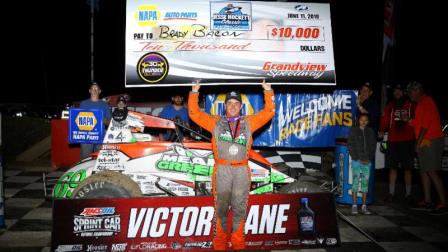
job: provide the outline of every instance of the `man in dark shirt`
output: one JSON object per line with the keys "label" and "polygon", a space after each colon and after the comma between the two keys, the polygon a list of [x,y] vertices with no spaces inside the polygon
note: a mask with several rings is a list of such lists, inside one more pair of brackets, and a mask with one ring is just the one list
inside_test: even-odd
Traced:
{"label": "man in dark shirt", "polygon": [[[173,120],[186,126],[190,125],[189,124],[188,110],[183,105],[184,97],[180,94],[174,94],[171,99],[172,100],[172,104],[165,106],[159,115],[161,117]],[[167,130],[167,132],[163,134],[160,134],[161,141],[162,140],[169,141],[174,141],[176,137],[176,133],[172,130]],[[182,135],[178,137],[183,137],[182,131],[178,132]]]}
{"label": "man in dark shirt", "polygon": [[376,133],[378,130],[378,124],[380,113],[379,115],[379,110],[377,102],[371,97],[373,93],[373,89],[372,85],[368,82],[365,82],[361,87],[359,91],[357,102],[358,112],[358,114],[367,114],[368,116],[369,121],[369,125]]}

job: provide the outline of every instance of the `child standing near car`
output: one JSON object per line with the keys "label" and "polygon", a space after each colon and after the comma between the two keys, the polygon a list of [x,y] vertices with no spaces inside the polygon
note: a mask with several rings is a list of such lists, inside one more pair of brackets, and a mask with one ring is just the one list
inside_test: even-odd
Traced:
{"label": "child standing near car", "polygon": [[352,210],[352,214],[358,214],[357,197],[358,192],[362,192],[362,203],[361,212],[364,214],[370,214],[367,208],[366,203],[371,166],[372,166],[371,161],[374,157],[376,149],[376,140],[375,131],[366,125],[369,123],[368,114],[360,114],[358,120],[358,126],[352,127],[350,133],[348,141],[348,147],[350,155],[352,159],[352,197],[353,201]]}

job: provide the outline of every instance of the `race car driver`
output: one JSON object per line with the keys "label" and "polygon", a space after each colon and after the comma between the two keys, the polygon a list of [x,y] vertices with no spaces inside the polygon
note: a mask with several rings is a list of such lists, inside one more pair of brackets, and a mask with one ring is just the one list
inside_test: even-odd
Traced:
{"label": "race car driver", "polygon": [[234,250],[240,250],[245,248],[244,229],[250,184],[250,171],[248,165],[248,154],[251,148],[252,140],[252,133],[267,123],[274,115],[275,108],[274,99],[274,94],[270,84],[263,82],[265,106],[263,110],[254,115],[246,116],[241,116],[240,112],[243,106],[241,94],[234,91],[227,93],[225,99],[225,116],[212,116],[200,110],[198,103],[200,85],[199,80],[193,87],[189,95],[188,104],[188,109],[190,118],[201,127],[212,133],[212,145],[215,161],[215,165],[212,178],[214,201],[216,213],[215,218],[215,236],[213,240],[213,246],[215,250],[224,250],[228,249],[228,217],[229,205],[232,210],[232,223],[230,241]]}

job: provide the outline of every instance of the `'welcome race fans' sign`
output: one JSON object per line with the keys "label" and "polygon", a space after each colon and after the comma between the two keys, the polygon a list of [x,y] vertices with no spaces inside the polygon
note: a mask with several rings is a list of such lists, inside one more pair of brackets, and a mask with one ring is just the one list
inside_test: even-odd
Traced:
{"label": "'welcome race fans' sign", "polygon": [[[332,93],[327,93],[315,94],[311,93],[289,94],[275,94],[276,109],[274,117],[269,125],[260,130],[254,137],[253,146],[288,147],[328,147],[335,146],[335,139],[339,137],[347,137],[351,126],[354,125],[356,110],[356,91],[350,90],[337,90]],[[249,115],[253,114],[260,110],[264,107],[263,97],[259,94],[243,94],[242,99],[243,105],[242,114]],[[207,112],[216,115],[222,115],[224,110],[224,102],[225,94],[219,95],[207,95],[205,106]]]}
{"label": "'welcome race fans' sign", "polygon": [[143,0],[127,0],[126,32],[126,87],[141,87],[190,85],[195,79],[202,79],[201,83],[205,85],[236,84],[259,84],[262,78],[273,84],[327,85],[335,85],[335,73],[329,4],[280,2],[234,1],[209,1],[203,0],[193,1],[173,0],[169,1],[155,0],[150,2]]}

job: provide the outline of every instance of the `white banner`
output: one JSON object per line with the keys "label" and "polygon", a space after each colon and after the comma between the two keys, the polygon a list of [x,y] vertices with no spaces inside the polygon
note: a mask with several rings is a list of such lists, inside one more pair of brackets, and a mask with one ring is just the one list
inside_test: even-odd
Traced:
{"label": "white banner", "polygon": [[151,1],[137,0],[127,0],[126,30],[126,87],[169,86],[190,85],[195,79],[201,79],[202,85],[239,84],[259,84],[262,79],[275,84],[328,85],[336,85],[329,4],[287,2],[259,2],[255,1],[231,2],[201,0],[195,1],[172,0],[168,1],[156,0]]}

